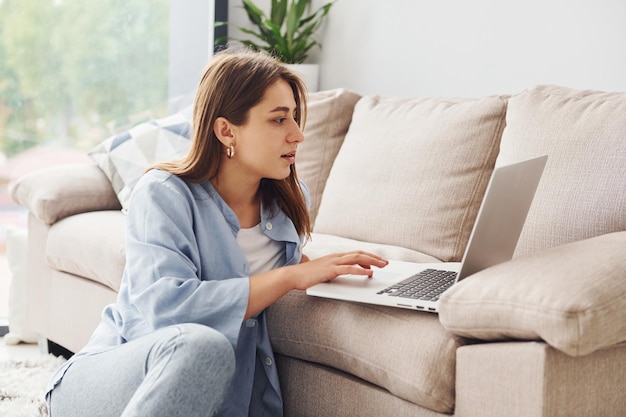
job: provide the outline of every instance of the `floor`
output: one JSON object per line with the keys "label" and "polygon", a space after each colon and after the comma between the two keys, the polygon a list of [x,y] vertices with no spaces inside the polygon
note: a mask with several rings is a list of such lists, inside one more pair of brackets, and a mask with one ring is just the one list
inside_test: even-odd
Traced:
{"label": "floor", "polygon": [[42,355],[39,350],[37,344],[29,344],[9,345],[5,345],[4,338],[0,338],[0,361],[9,359],[18,360],[30,358]]}

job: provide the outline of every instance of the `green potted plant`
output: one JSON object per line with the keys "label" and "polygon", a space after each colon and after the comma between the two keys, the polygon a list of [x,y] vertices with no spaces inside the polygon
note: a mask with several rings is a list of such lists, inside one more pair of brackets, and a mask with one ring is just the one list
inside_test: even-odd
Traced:
{"label": "green potted plant", "polygon": [[[239,27],[240,32],[251,35],[252,39],[239,39],[240,42],[255,50],[265,50],[287,64],[301,64],[304,65],[293,69],[300,72],[309,85],[309,89],[317,89],[317,74],[318,68],[317,64],[303,64],[306,59],[311,49],[316,46],[322,47],[315,35],[327,16],[334,2],[329,2],[318,9],[313,13],[304,15],[310,8],[310,0],[272,0],[269,17],[250,0],[242,0],[243,6],[254,29]],[[313,74],[307,74],[311,69]]]}

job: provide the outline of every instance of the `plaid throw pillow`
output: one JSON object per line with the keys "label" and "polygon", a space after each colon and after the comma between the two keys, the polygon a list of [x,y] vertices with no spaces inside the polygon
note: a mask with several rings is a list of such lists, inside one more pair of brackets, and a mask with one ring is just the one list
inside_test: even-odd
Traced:
{"label": "plaid throw pillow", "polygon": [[132,189],[147,167],[155,163],[180,158],[188,152],[190,146],[191,128],[191,119],[188,112],[184,111],[164,118],[142,123],[125,132],[109,137],[89,152],[89,156],[98,164],[110,181],[124,210],[126,210],[129,202]]}

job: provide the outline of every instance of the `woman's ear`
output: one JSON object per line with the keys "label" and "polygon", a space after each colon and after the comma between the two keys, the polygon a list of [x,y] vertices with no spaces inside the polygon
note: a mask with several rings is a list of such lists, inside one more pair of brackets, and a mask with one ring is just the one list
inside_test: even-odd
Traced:
{"label": "woman's ear", "polygon": [[234,143],[234,138],[233,127],[229,120],[223,117],[217,117],[214,123],[213,129],[215,134],[222,144],[223,143],[227,147]]}

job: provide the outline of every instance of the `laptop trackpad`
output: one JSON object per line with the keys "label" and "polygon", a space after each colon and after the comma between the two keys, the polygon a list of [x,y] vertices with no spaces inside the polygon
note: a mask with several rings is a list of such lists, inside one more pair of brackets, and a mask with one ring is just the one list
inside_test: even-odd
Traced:
{"label": "laptop trackpad", "polygon": [[403,278],[403,274],[397,272],[387,271],[380,269],[375,269],[373,276],[372,278],[362,275],[343,275],[339,276],[333,280],[328,281],[327,283],[334,284],[339,284],[351,288],[376,288],[380,287],[382,289],[397,282]]}

